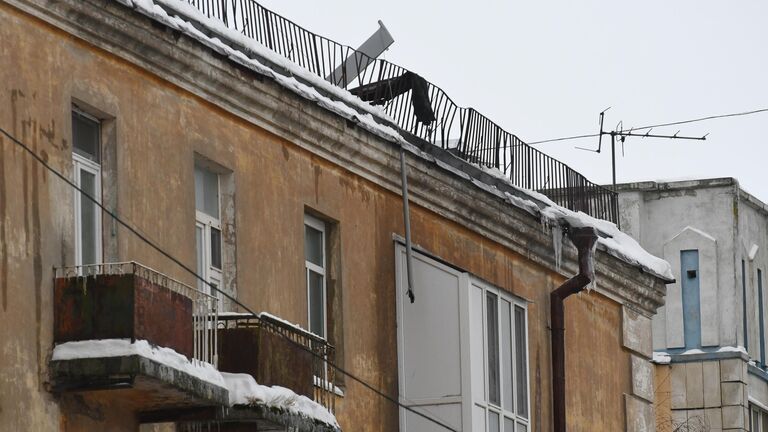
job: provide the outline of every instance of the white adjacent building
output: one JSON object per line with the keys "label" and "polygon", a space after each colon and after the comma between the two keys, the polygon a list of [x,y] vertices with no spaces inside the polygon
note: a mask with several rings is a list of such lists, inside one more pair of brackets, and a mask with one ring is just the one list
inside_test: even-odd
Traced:
{"label": "white adjacent building", "polygon": [[[667,260],[672,266],[676,282],[667,286],[666,303],[653,319],[653,338],[654,358],[658,364],[669,364],[666,378],[657,376],[656,392],[669,392],[668,419],[659,418],[658,429],[686,423],[694,430],[768,431],[768,372],[766,352],[766,323],[768,310],[765,273],[768,268],[768,206],[742,189],[734,178],[666,182],[644,182],[618,185],[621,229],[636,238],[649,252]],[[665,416],[663,407],[657,407],[657,416]]]}

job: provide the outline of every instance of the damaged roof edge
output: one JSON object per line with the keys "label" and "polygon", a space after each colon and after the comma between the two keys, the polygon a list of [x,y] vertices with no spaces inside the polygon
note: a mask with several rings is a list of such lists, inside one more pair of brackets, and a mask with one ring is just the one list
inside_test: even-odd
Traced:
{"label": "damaged roof edge", "polygon": [[307,72],[302,72],[301,67],[230,29],[207,25],[201,20],[206,18],[190,5],[177,0],[114,0],[191,37],[233,61],[275,81],[281,86],[318,105],[322,108],[355,123],[363,129],[393,144],[402,147],[410,153],[470,182],[477,188],[494,195],[516,208],[524,211],[540,219],[544,224],[566,227],[593,226],[601,234],[597,248],[668,283],[674,282],[674,277],[667,262],[650,254],[639,246],[636,241],[616,228],[615,224],[561,207],[542,194],[515,186],[498,170],[475,165],[460,158],[443,149],[402,131],[383,111],[366,103],[346,90],[334,86]]}

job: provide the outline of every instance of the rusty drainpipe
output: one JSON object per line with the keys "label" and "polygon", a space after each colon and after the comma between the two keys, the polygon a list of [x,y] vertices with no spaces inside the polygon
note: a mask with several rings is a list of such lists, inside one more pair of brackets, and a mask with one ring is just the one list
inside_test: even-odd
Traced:
{"label": "rusty drainpipe", "polygon": [[597,231],[589,226],[584,228],[570,228],[569,237],[578,250],[579,273],[568,280],[550,294],[551,312],[551,329],[553,388],[553,432],[566,432],[565,362],[564,317],[564,300],[571,295],[582,291],[594,278],[593,256],[594,246],[597,240]]}

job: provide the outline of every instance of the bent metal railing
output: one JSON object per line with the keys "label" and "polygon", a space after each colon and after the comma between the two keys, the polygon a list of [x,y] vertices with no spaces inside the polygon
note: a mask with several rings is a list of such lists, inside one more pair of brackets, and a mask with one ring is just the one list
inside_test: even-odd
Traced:
{"label": "bent metal railing", "polygon": [[335,348],[325,339],[302,328],[265,313],[254,315],[246,313],[227,313],[219,316],[220,328],[257,328],[280,336],[312,353],[313,400],[333,413],[335,408],[335,398],[337,390],[334,367],[329,366],[335,362]]}
{"label": "bent metal railing", "polygon": [[[134,261],[124,262],[95,264],[54,268],[55,278],[85,277],[107,275],[132,275],[140,277],[155,285],[163,287],[190,299],[192,303],[193,337],[193,360],[205,362],[216,367],[218,355],[217,348],[218,317],[219,307],[217,298]],[[164,323],[157,323],[158,326]]]}
{"label": "bent metal railing", "polygon": [[[380,105],[402,130],[433,144],[447,149],[473,163],[496,168],[507,174],[514,185],[543,193],[559,205],[617,223],[618,218],[617,197],[616,193],[589,181],[585,177],[561,162],[529,146],[516,136],[472,108],[458,106],[442,89],[409,70],[382,59],[375,59],[350,47],[316,34],[265,8],[253,0],[178,0],[192,5],[205,17],[216,20],[252,39],[336,86],[346,89],[373,105]],[[342,73],[333,73],[341,66],[351,62],[352,68],[341,67]],[[347,69],[353,72],[347,76]]]}

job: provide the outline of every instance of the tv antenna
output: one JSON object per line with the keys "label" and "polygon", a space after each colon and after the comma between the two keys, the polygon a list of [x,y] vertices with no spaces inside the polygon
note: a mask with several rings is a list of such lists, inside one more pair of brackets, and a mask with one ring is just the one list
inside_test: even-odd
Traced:
{"label": "tv antenna", "polygon": [[599,153],[601,153],[602,147],[602,140],[604,135],[609,135],[611,139],[612,181],[612,190],[616,192],[616,159],[615,155],[616,139],[620,140],[622,148],[622,156],[624,153],[624,143],[628,137],[653,138],[692,140],[705,141],[708,134],[700,137],[684,136],[679,135],[680,131],[672,135],[658,134],[652,134],[653,128],[648,128],[647,132],[642,133],[632,128],[625,130],[623,126],[623,122],[619,122],[614,130],[608,131],[604,130],[604,119],[605,113],[612,107],[608,107],[599,113],[599,140],[597,149],[593,149],[580,147],[576,147],[577,149]]}

